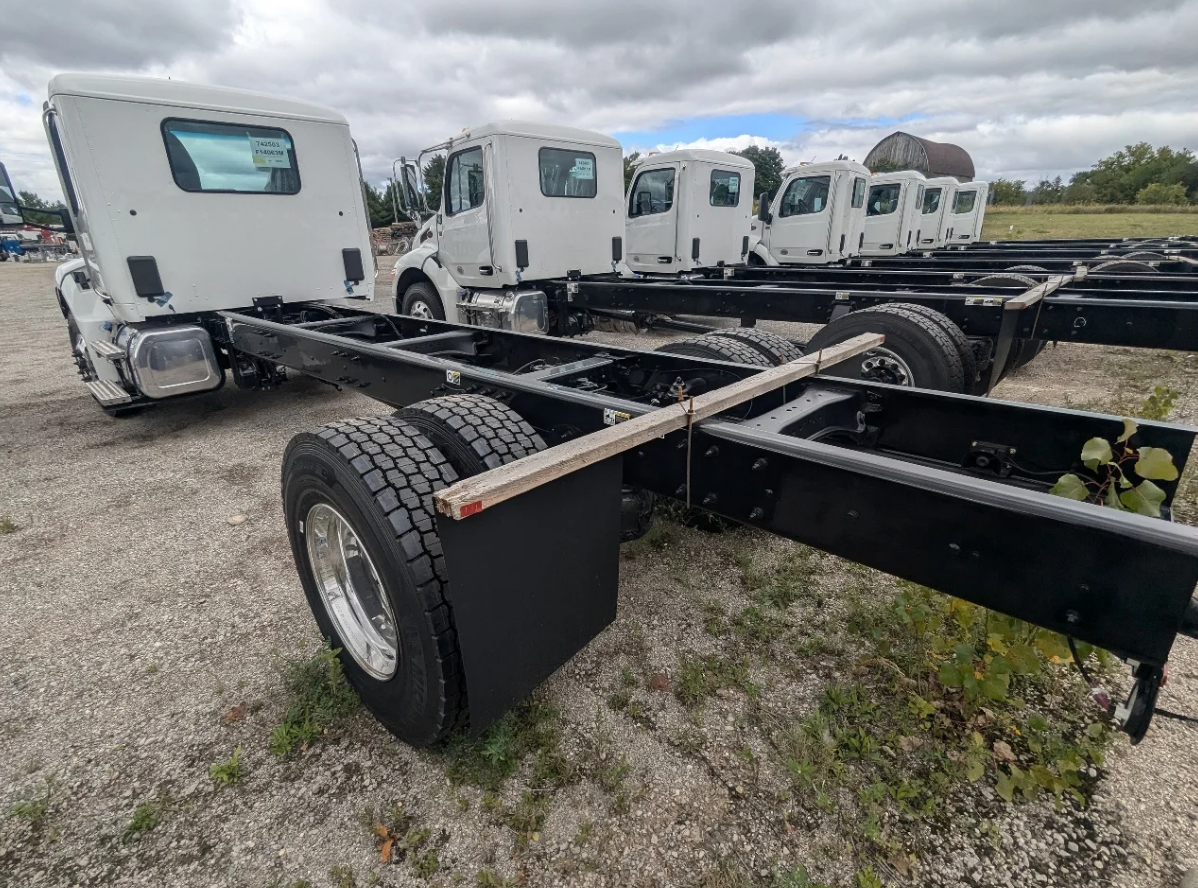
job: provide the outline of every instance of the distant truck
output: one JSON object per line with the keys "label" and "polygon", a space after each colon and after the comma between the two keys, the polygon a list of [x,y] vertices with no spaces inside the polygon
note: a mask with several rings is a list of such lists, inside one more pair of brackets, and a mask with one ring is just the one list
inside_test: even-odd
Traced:
{"label": "distant truck", "polygon": [[762,195],[755,224],[750,233],[749,261],[754,264],[773,265],[823,265],[837,262],[860,254],[865,219],[864,212],[865,196],[870,177],[869,169],[855,162],[838,160],[802,165],[785,170],[782,184],[771,202]]}
{"label": "distant truck", "polygon": [[637,164],[626,198],[626,266],[631,272],[648,275],[686,273],[697,268],[744,263],[749,249],[749,229],[753,202],[754,168],[751,162],[736,155],[713,150],[685,149],[650,155]]}

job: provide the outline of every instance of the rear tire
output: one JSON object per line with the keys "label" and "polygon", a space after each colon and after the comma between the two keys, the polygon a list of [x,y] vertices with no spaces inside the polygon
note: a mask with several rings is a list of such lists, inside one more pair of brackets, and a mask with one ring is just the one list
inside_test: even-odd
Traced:
{"label": "rear tire", "polygon": [[802,349],[790,341],[778,335],[753,328],[731,328],[713,331],[705,336],[720,336],[745,342],[760,352],[776,366],[799,359],[803,354]]}
{"label": "rear tire", "polygon": [[[436,744],[467,719],[466,689],[441,549],[431,502],[432,494],[459,479],[448,459],[415,427],[395,419],[382,417],[333,423],[293,437],[283,459],[282,484],[285,520],[299,577],[322,635],[337,649],[347,679],[379,722],[403,741],[420,748]],[[385,679],[373,676],[351,653],[328,610],[309,555],[309,537],[317,531],[309,517],[319,505],[332,510],[350,526],[378,581],[377,599],[388,603],[397,649],[394,673]],[[319,552],[320,539],[313,537],[312,548]]]}
{"label": "rear tire", "polygon": [[435,287],[430,283],[422,281],[411,285],[406,289],[399,309],[399,313],[427,320],[445,320],[445,310],[441,299]]}
{"label": "rear tire", "polygon": [[1123,273],[1142,274],[1146,273],[1159,274],[1160,269],[1147,263],[1134,260],[1109,260],[1101,263],[1089,269],[1089,273]]}
{"label": "rear tire", "polygon": [[775,362],[762,353],[758,348],[743,339],[716,335],[708,334],[675,341],[659,346],[655,351],[685,356],[763,367],[776,366]]}
{"label": "rear tire", "polygon": [[461,394],[432,398],[395,411],[395,418],[413,426],[432,442],[448,459],[459,476],[469,477],[545,449],[547,445],[537,432],[514,411],[494,399],[475,394]]}
{"label": "rear tire", "polygon": [[890,305],[859,310],[843,316],[825,326],[808,343],[806,354],[810,357],[819,351],[863,333],[880,333],[886,336],[886,342],[878,348],[830,366],[824,371],[824,375],[861,380],[869,380],[956,393],[965,392],[965,378],[961,355],[953,341],[938,322],[919,313],[906,311],[908,304],[896,303]]}
{"label": "rear tire", "polygon": [[972,344],[960,327],[944,314],[928,306],[914,303],[897,303],[897,304],[878,306],[882,310],[892,308],[896,310],[925,317],[937,324],[953,342],[961,359],[966,393],[977,393],[979,371],[976,355]]}
{"label": "rear tire", "polygon": [[1009,272],[996,273],[988,275],[971,282],[967,282],[962,286],[979,287],[983,286],[1005,288],[1029,288],[1034,287],[1040,282],[1026,274],[1016,273]]}

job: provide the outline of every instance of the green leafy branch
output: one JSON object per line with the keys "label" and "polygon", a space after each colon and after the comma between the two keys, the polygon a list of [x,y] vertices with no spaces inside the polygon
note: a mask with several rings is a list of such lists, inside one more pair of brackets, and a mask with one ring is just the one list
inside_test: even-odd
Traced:
{"label": "green leafy branch", "polygon": [[[1151,517],[1160,517],[1160,510],[1167,493],[1153,482],[1157,480],[1175,481],[1179,474],[1167,449],[1147,446],[1132,447],[1129,440],[1137,433],[1138,425],[1134,420],[1124,418],[1124,432],[1112,443],[1100,437],[1090,438],[1082,448],[1081,459],[1094,477],[1085,477],[1072,473],[1062,475],[1049,493],[1078,501],[1089,502],[1122,511],[1128,511]],[[1138,484],[1128,473],[1128,469],[1139,479]]]}

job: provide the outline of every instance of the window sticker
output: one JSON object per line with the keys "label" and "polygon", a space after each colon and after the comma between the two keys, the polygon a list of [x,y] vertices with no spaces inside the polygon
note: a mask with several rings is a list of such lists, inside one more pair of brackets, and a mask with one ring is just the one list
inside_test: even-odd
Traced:
{"label": "window sticker", "polygon": [[266,138],[249,135],[251,146],[253,163],[260,172],[273,168],[291,169],[289,147],[284,139],[278,138]]}
{"label": "window sticker", "polygon": [[571,175],[575,178],[580,179],[594,179],[594,160],[590,158],[578,157],[570,171]]}

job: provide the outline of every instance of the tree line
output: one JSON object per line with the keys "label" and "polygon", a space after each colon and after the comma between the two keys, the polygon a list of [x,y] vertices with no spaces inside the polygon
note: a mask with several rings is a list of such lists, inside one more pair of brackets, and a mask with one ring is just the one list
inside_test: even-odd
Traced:
{"label": "tree line", "polygon": [[1188,149],[1176,151],[1167,146],[1155,148],[1145,141],[1126,147],[1099,161],[1092,168],[1075,173],[1067,184],[1060,178],[1042,180],[1030,189],[1026,180],[996,179],[991,184],[992,201],[997,205],[1054,204],[1106,204],[1185,205],[1198,202],[1198,158]]}

